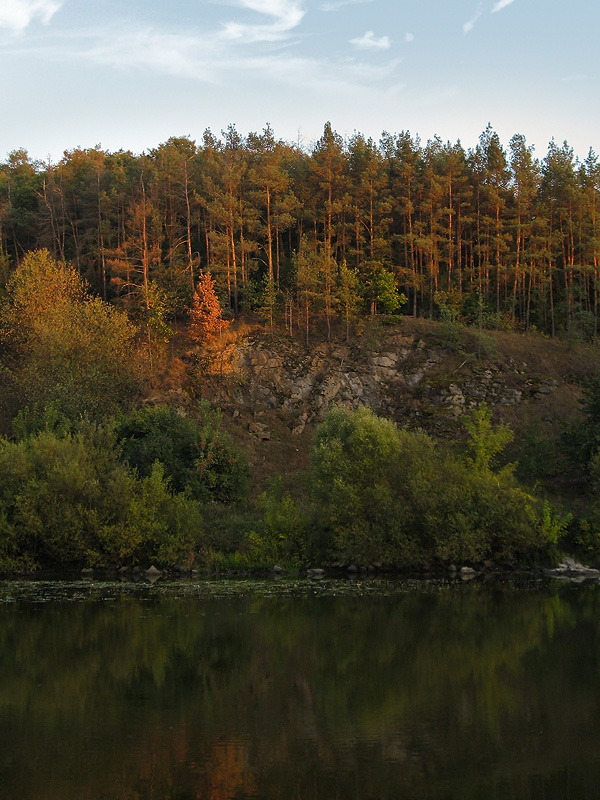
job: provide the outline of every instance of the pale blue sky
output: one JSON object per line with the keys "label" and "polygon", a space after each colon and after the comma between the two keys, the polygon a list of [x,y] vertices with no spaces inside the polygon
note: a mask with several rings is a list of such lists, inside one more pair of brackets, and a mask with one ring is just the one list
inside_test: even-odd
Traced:
{"label": "pale blue sky", "polygon": [[378,140],[383,131],[409,130],[425,141],[435,135],[473,147],[489,120],[506,146],[513,132],[523,133],[542,158],[550,138],[568,142],[582,158],[590,146],[600,153],[600,107],[597,89],[600,67],[597,43],[600,3],[579,0],[419,0],[129,0],[0,0],[0,159],[22,146],[35,158],[58,160],[66,148],[101,146],[106,149],[148,150],[172,136],[189,135],[198,142],[207,126],[217,134],[233,122],[243,135],[271,124],[277,136],[309,146],[320,136],[327,119],[343,137],[358,130]]}

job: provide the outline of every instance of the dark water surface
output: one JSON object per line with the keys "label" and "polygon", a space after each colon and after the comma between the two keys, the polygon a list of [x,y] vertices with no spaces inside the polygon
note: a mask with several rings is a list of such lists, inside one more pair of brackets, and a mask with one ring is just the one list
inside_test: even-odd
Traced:
{"label": "dark water surface", "polygon": [[0,583],[0,798],[14,800],[111,800],[156,799],[375,800],[406,798],[565,799],[600,797],[600,586],[530,581],[522,584],[371,581],[196,582],[147,585],[99,583]]}

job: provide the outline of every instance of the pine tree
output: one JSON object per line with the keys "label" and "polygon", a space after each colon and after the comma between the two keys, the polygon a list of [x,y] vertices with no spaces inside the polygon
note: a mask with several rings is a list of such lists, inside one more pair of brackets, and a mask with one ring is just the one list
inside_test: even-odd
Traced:
{"label": "pine tree", "polygon": [[199,343],[206,342],[224,330],[229,323],[222,318],[222,310],[214,287],[215,283],[210,274],[205,272],[199,279],[193,299],[193,304],[190,314],[190,325],[189,332],[192,339]]}

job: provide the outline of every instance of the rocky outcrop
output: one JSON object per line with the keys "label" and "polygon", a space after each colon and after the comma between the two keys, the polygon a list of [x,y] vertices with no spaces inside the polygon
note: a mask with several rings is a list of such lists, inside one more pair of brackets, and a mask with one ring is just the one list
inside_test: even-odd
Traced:
{"label": "rocky outcrop", "polygon": [[554,569],[545,570],[545,574],[551,577],[570,580],[572,582],[581,582],[591,580],[600,581],[600,571],[582,564],[570,557],[567,557]]}
{"label": "rocky outcrop", "polygon": [[475,354],[457,354],[418,335],[393,330],[380,335],[376,342],[365,337],[352,344],[320,343],[308,350],[299,342],[282,336],[250,335],[223,347],[211,360],[203,363],[202,393],[234,415],[244,410],[251,415],[250,434],[267,441],[270,433],[265,422],[256,422],[258,417],[277,416],[294,434],[300,434],[306,426],[317,424],[332,405],[342,405],[353,409],[366,404],[377,413],[394,419],[400,423],[421,427],[438,435],[450,433],[460,415],[484,402],[491,407],[507,407],[548,398],[560,386],[556,380],[530,374],[526,363],[509,358],[480,361]]}

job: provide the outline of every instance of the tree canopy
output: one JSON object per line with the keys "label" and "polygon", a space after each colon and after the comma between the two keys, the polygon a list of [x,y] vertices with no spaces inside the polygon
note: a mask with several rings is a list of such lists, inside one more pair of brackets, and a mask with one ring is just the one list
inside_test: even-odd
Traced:
{"label": "tree canopy", "polygon": [[55,260],[47,250],[29,252],[9,279],[6,300],[0,308],[0,341],[4,351],[5,377],[17,406],[56,404],[70,417],[86,414],[92,417],[101,417],[115,412],[130,400],[139,384],[140,375],[135,342],[136,330],[125,314],[97,297],[90,295],[84,282],[74,268]]}
{"label": "tree canopy", "polygon": [[323,316],[329,330],[334,316],[348,307],[348,282],[340,272],[344,262],[358,277],[351,302],[365,312],[396,311],[403,294],[413,315],[437,316],[441,312],[436,297],[453,296],[457,318],[486,327],[535,328],[553,336],[562,333],[594,341],[598,332],[598,305],[600,165],[593,150],[580,162],[567,142],[550,142],[546,155],[537,159],[523,134],[514,134],[506,149],[489,124],[473,149],[435,137],[424,144],[408,132],[384,133],[378,143],[357,133],[346,142],[327,122],[321,137],[309,151],[277,139],[271,127],[244,137],[231,125],[218,137],[206,130],[199,144],[187,137],[173,138],[144,155],[95,149],[68,151],[57,165],[32,162],[25,151],[14,151],[0,169],[0,280],[33,249],[46,248],[54,259],[71,262],[97,295],[150,319],[159,297],[161,316],[183,315],[189,310],[201,275],[210,272],[225,309],[234,313],[268,308],[268,319],[284,318],[289,327]]}

